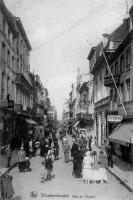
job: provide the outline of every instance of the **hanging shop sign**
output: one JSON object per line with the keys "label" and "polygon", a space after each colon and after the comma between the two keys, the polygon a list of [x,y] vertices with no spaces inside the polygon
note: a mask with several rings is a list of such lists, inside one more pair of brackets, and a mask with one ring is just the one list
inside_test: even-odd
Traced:
{"label": "hanging shop sign", "polygon": [[118,115],[107,115],[107,120],[108,122],[117,123],[122,121],[123,117],[124,116]]}

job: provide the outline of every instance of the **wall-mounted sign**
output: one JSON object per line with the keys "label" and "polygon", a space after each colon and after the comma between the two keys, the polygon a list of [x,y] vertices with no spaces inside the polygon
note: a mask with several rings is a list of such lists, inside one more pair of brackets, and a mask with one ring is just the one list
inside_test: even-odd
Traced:
{"label": "wall-mounted sign", "polygon": [[123,116],[119,115],[108,115],[107,118],[108,123],[109,122],[116,123],[121,122],[123,118]]}

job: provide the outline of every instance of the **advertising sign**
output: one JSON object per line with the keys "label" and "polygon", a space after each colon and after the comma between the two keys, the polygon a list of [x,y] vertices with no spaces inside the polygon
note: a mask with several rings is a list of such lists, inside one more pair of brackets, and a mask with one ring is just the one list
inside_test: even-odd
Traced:
{"label": "advertising sign", "polygon": [[109,122],[116,123],[121,122],[123,118],[123,116],[119,115],[108,115],[107,118],[108,123]]}

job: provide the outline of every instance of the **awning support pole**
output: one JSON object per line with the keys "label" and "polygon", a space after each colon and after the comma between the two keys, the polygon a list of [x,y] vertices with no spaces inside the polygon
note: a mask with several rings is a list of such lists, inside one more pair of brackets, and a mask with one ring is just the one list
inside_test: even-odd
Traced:
{"label": "awning support pole", "polygon": [[113,81],[116,89],[119,97],[124,111],[127,116],[127,113],[125,107],[123,103],[122,98],[119,91],[115,81],[112,73],[109,65],[107,59],[103,50],[102,41],[100,47],[101,45],[101,49],[104,57],[109,71]]}

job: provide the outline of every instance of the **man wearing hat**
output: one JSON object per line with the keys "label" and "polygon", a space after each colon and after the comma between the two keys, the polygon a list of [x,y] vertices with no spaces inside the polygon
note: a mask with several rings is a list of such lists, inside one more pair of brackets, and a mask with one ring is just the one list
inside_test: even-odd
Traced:
{"label": "man wearing hat", "polygon": [[25,171],[26,170],[26,166],[25,161],[26,153],[25,153],[23,145],[20,147],[19,153],[18,151],[17,159],[18,165],[20,172]]}

